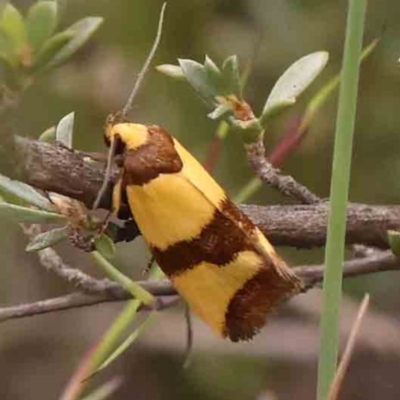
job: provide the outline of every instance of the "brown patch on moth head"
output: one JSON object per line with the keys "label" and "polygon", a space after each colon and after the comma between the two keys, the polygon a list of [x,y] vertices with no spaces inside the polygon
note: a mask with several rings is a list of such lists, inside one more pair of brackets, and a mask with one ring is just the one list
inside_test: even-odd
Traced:
{"label": "brown patch on moth head", "polygon": [[223,336],[228,338],[234,342],[245,340],[250,340],[266,323],[267,315],[275,310],[276,306],[283,300],[300,291],[301,286],[298,278],[293,273],[293,276],[283,278],[272,266],[263,266],[254,276],[245,283],[241,289],[237,291],[230,302],[225,315],[225,326],[223,332]]}
{"label": "brown patch on moth head", "polygon": [[[255,229],[254,224],[228,199],[224,199],[222,206],[223,211],[216,208],[212,218],[208,224],[204,226],[199,236],[191,239],[178,242],[163,250],[153,247],[152,250],[156,260],[163,271],[169,276],[175,276],[188,270],[203,262],[211,263],[222,267],[233,261],[239,252],[247,250],[257,252],[251,237],[242,231]],[[224,212],[228,210],[229,216]]]}
{"label": "brown patch on moth head", "polygon": [[183,165],[182,161],[175,148],[172,137],[164,130],[160,127],[156,126],[148,126],[149,138],[146,143],[132,150],[127,150],[124,161],[123,188],[127,185],[144,185],[164,173],[174,173],[178,172],[182,169]]}

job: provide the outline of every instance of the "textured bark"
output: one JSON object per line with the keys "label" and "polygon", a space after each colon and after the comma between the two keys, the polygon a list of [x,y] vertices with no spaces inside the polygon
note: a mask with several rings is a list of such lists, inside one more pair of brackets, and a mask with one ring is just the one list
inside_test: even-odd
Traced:
{"label": "textured bark", "polygon": [[[81,153],[73,151],[61,146],[36,141],[16,136],[14,147],[18,162],[14,177],[40,189],[59,193],[81,201],[90,208],[94,201],[101,185],[104,175],[104,166],[91,161]],[[326,203],[320,203],[313,205],[262,206],[254,205],[241,205],[242,209],[267,236],[274,245],[291,246],[302,248],[310,248],[324,245],[326,233],[328,207]],[[349,204],[348,211],[348,219],[346,240],[348,244],[362,244],[382,248],[388,248],[387,235],[387,229],[400,230],[400,206]],[[110,190],[103,200],[100,206],[108,209],[110,205]],[[118,172],[114,171],[113,176]]]}

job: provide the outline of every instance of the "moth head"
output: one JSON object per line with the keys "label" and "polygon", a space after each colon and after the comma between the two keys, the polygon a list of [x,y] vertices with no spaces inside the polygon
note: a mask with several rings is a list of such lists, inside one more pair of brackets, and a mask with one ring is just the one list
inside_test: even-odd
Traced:
{"label": "moth head", "polygon": [[149,134],[147,126],[130,122],[124,118],[121,112],[117,112],[109,115],[106,120],[104,138],[106,145],[110,148],[112,143],[115,149],[114,154],[116,155],[120,155],[128,150],[134,150],[147,142],[149,138]]}

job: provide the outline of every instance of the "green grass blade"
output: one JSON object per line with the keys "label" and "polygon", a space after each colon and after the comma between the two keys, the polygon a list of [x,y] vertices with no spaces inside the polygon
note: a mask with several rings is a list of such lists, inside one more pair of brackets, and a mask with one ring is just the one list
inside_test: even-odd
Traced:
{"label": "green grass blade", "polygon": [[112,395],[118,390],[122,383],[122,379],[118,377],[117,377],[110,380],[102,385],[97,389],[83,399],[81,400],[100,400],[111,399],[111,395]]}
{"label": "green grass blade", "polygon": [[147,317],[120,345],[112,352],[112,354],[107,357],[97,369],[94,373],[97,373],[107,367],[132,345],[133,343],[140,335],[149,325],[154,319],[158,312],[154,311],[147,316]]}
{"label": "green grass blade", "polygon": [[141,302],[137,299],[128,301],[128,302],[102,338],[98,346],[91,359],[90,366],[86,379],[96,373],[101,365],[109,358],[110,354],[114,352],[118,342],[119,342],[123,334],[131,323],[133,322],[137,315],[138,310],[141,304]]}
{"label": "green grass blade", "polygon": [[144,289],[138,284],[123,274],[116,268],[97,251],[94,251],[90,253],[93,258],[99,266],[101,266],[111,279],[115,280],[119,283],[128,291],[132,294],[132,296],[147,305],[155,304],[156,298],[150,293]]}
{"label": "green grass blade", "polygon": [[359,73],[359,62],[361,54],[364,22],[366,5],[366,0],[350,0],[347,22],[345,48],[339,96],[339,103],[336,127],[331,186],[330,209],[325,257],[325,270],[323,288],[323,306],[320,326],[321,332],[321,339],[318,370],[318,381],[317,400],[326,400],[329,388],[335,373],[337,361],[338,349],[339,305],[341,297],[342,283],[342,266],[344,258],[344,246],[346,222],[346,208],[348,197],[354,125],[355,121],[357,92]]}

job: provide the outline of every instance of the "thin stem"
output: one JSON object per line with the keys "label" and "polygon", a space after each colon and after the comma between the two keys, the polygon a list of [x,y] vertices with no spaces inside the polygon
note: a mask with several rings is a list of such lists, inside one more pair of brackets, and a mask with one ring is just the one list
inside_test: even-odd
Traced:
{"label": "thin stem", "polygon": [[130,110],[131,110],[133,101],[135,98],[143,80],[148,69],[150,64],[152,61],[159,45],[161,39],[164,17],[165,9],[167,4],[168,3],[164,2],[160,13],[159,22],[156,37],[150,52],[141,70],[138,75],[135,83],[127,102],[122,111],[122,116],[124,119]]}
{"label": "thin stem", "polygon": [[359,62],[361,55],[364,20],[366,5],[366,0],[350,0],[349,5],[344,56],[339,98],[339,106],[336,127],[331,186],[330,213],[329,218],[325,259],[326,266],[323,284],[323,301],[322,316],[320,325],[321,333],[321,340],[318,371],[318,379],[317,400],[327,400],[328,391],[336,370],[339,339],[339,308],[341,296],[346,224],[346,210],[348,198],[353,137],[356,111],[356,106],[359,72]]}

